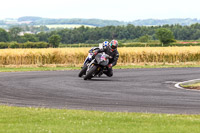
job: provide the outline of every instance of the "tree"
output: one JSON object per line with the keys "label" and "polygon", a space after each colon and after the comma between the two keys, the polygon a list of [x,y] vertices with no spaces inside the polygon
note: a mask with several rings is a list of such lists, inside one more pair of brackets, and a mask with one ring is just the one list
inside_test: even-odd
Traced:
{"label": "tree", "polygon": [[9,39],[9,35],[4,29],[0,28],[0,42],[7,42],[11,39]]}
{"label": "tree", "polygon": [[50,46],[54,47],[58,47],[60,42],[61,42],[61,37],[59,35],[55,34],[51,36],[51,38],[50,36],[48,40],[50,45]]}
{"label": "tree", "polygon": [[40,40],[33,34],[29,34],[25,33],[23,37],[24,41],[27,42],[27,41],[34,42],[38,42]]}
{"label": "tree", "polygon": [[20,38],[19,33],[23,30],[19,27],[12,27],[14,28],[10,28],[9,31],[10,36],[12,41],[19,41]]}
{"label": "tree", "polygon": [[143,35],[145,36],[141,36],[139,39],[139,42],[148,42],[150,40],[150,36],[148,35]]}
{"label": "tree", "polygon": [[169,29],[163,28],[159,28],[161,29],[157,29],[156,32],[156,38],[159,39],[162,44],[168,44],[172,42],[175,42],[173,32],[172,33]]}
{"label": "tree", "polygon": [[41,33],[36,34],[36,37],[40,40],[38,41],[48,42],[48,33],[43,32],[39,32]]}

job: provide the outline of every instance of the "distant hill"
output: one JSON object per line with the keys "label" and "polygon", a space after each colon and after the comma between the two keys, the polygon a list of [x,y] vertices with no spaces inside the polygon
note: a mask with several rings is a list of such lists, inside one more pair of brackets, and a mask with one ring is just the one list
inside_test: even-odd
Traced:
{"label": "distant hill", "polygon": [[47,18],[28,16],[24,16],[26,17],[21,17],[17,19],[15,20],[17,21],[11,21],[11,22],[4,20],[0,20],[0,25],[20,25],[24,24],[33,25],[46,25],[71,24],[84,25],[88,25],[100,27],[107,26],[115,26],[131,24],[138,26],[151,26],[166,25],[166,24],[170,25],[175,24],[186,25],[190,25],[196,23],[200,23],[200,20],[196,19],[187,18],[183,19],[176,18],[170,19],[146,19],[136,20],[128,22],[113,20],[92,19],[83,19],[79,18],[67,19],[59,19]]}
{"label": "distant hill", "polygon": [[32,21],[33,22],[38,21],[44,19],[40,17],[39,17],[25,16],[27,17],[22,17],[18,18],[19,23],[20,22],[25,21]]}
{"label": "distant hill", "polygon": [[196,19],[186,18],[184,19],[175,18],[171,19],[152,19],[136,20],[129,23],[131,24],[143,26],[141,25],[166,25],[166,24],[170,25],[175,24],[186,25],[190,25],[196,23],[200,23],[200,20]]}
{"label": "distant hill", "polygon": [[88,25],[100,27],[111,25],[115,26],[120,25],[126,25],[126,23],[121,21],[114,20],[110,20],[94,19],[83,19],[79,18],[67,19],[57,19],[47,18],[33,17],[27,16],[29,17],[24,17],[18,18],[19,23],[20,22],[27,21],[31,21],[30,25],[42,25],[59,24],[75,24]]}

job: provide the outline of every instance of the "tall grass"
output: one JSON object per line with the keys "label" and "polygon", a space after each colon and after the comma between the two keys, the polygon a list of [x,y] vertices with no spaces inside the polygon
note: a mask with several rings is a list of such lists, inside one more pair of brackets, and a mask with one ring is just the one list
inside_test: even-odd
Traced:
{"label": "tall grass", "polygon": [[160,47],[152,48],[154,47],[149,47],[143,48],[145,47],[142,47],[138,48],[120,48],[119,51],[120,55],[119,62],[122,63],[130,63],[153,62],[164,62],[168,63],[183,62],[199,62],[200,60],[200,47]]}
{"label": "tall grass", "polygon": [[81,49],[75,48],[60,48],[56,49],[50,48],[48,49],[6,49],[0,50],[0,65],[28,65],[39,64],[37,65],[44,64],[78,64],[82,63],[87,54],[87,49],[85,48]]}
{"label": "tall grass", "polygon": [[[91,48],[49,48],[47,49],[1,49],[0,52],[0,65],[35,65],[56,64],[77,65],[82,64],[87,55],[88,51]],[[196,46],[194,47],[144,47],[146,48],[141,47],[133,48],[134,47],[128,48],[118,48],[118,49],[120,56],[118,62],[119,64],[138,63],[151,63],[156,62],[154,63],[162,62],[166,63],[187,62],[199,62],[200,60],[200,47]]]}

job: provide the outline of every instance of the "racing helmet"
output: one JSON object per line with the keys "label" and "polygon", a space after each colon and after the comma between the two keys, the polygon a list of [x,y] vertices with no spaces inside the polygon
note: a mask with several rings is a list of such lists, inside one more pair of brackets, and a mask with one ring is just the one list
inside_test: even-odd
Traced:
{"label": "racing helmet", "polygon": [[108,41],[104,41],[103,43],[103,47],[105,47],[109,45],[109,42]]}
{"label": "racing helmet", "polygon": [[109,44],[109,48],[113,51],[117,49],[118,45],[118,41],[116,40],[112,40]]}

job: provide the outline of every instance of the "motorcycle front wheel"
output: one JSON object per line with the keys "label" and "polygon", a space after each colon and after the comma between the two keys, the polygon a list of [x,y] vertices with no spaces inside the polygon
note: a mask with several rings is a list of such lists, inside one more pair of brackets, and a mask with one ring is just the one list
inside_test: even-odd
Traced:
{"label": "motorcycle front wheel", "polygon": [[93,75],[95,72],[97,68],[97,66],[93,65],[91,69],[90,67],[90,69],[87,73],[84,78],[84,80],[90,79],[94,76]]}
{"label": "motorcycle front wheel", "polygon": [[81,77],[86,73],[87,69],[87,65],[85,64],[79,73],[79,75],[77,76]]}

